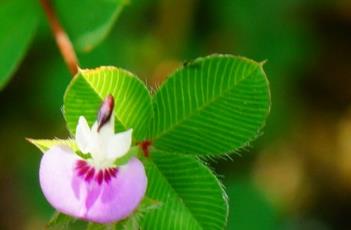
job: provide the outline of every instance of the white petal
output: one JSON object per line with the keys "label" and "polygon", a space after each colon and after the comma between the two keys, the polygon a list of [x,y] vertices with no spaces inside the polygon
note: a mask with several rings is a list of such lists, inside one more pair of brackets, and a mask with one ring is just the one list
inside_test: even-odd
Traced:
{"label": "white petal", "polygon": [[92,153],[93,158],[98,159],[104,158],[107,154],[108,145],[109,141],[114,135],[114,119],[112,118],[98,131],[97,130],[98,126],[98,122],[95,122],[91,130],[91,135],[90,150],[89,148],[91,155]]}
{"label": "white petal", "polygon": [[78,146],[82,153],[88,153],[89,151],[89,146],[92,140],[91,132],[86,119],[82,116],[80,116],[76,130],[76,134],[75,139]]}
{"label": "white petal", "polygon": [[[114,135],[114,115],[112,112],[110,120],[105,124],[102,126],[98,133],[99,135],[100,140],[107,140],[112,136]],[[97,126],[96,127],[97,129]]]}
{"label": "white petal", "polygon": [[132,142],[132,129],[129,129],[129,130],[119,133],[116,134],[109,139],[107,148],[107,152],[108,158],[113,159],[115,159],[122,156],[127,153],[131,146]]}

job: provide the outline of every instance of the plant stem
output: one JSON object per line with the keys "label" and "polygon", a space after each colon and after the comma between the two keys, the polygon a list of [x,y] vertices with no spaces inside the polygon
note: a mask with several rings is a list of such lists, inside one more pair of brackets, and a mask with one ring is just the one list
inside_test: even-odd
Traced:
{"label": "plant stem", "polygon": [[42,6],[47,16],[48,20],[50,26],[56,41],[57,45],[66,64],[68,68],[72,75],[73,77],[78,71],[78,65],[79,65],[77,57],[72,44],[63,27],[62,27],[52,6],[50,0],[40,0]]}

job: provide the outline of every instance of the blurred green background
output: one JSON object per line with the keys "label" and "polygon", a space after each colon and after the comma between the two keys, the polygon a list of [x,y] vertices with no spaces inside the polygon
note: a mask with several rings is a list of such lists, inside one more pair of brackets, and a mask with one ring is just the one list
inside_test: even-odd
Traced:
{"label": "blurred green background", "polygon": [[[155,87],[173,70],[187,60],[213,53],[227,53],[246,56],[258,61],[267,60],[265,68],[270,81],[272,94],[272,111],[263,133],[250,147],[226,159],[219,159],[211,162],[212,167],[225,183],[230,201],[230,212],[228,229],[240,230],[301,229],[351,229],[351,12],[351,1],[318,0],[145,0],[130,0],[106,39],[95,49],[87,53],[78,53],[82,68],[90,68],[102,65],[115,65],[130,70]],[[41,153],[26,141],[24,137],[41,138],[67,137],[68,133],[61,112],[64,91],[71,77],[59,53],[43,13],[40,11],[40,24],[29,51],[6,88],[0,92],[0,229],[43,229],[53,211],[41,193],[38,181],[38,169]]]}

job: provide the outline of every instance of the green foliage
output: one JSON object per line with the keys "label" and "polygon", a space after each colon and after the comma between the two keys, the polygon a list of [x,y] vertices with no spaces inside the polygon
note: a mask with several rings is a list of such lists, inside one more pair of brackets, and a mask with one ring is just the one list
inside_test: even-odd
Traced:
{"label": "green foliage", "polygon": [[[244,58],[227,55],[212,55],[186,64],[171,75],[152,98],[144,84],[134,75],[124,70],[112,67],[102,67],[92,70],[81,70],[68,86],[64,99],[64,115],[69,129],[73,135],[80,115],[84,116],[91,126],[96,119],[97,113],[103,99],[111,93],[115,99],[115,118],[117,131],[133,128],[133,136],[136,141],[151,139],[152,145],[149,159],[142,157],[147,172],[148,182],[147,196],[157,201],[160,207],[150,212],[143,212],[143,203],[135,213],[115,226],[90,224],[88,229],[112,229],[116,227],[120,229],[152,229],[156,226],[161,229],[223,229],[226,225],[228,213],[228,206],[226,194],[219,180],[204,164],[192,155],[222,154],[237,150],[256,138],[263,125],[270,108],[270,96],[268,82],[262,68],[262,64]],[[77,151],[76,147],[72,141],[52,140],[29,140],[44,152],[54,144],[65,143]],[[119,159],[118,164],[124,164],[133,156],[140,154],[140,146],[134,146],[124,158]]]}
{"label": "green foliage", "polygon": [[190,156],[180,155],[153,150],[150,159],[144,161],[147,172],[148,180],[148,185],[147,196],[161,202],[161,207],[158,209],[145,215],[142,223],[143,229],[152,229],[156,226],[160,229],[209,229],[213,230],[218,229],[223,229],[226,223],[228,211],[227,199],[221,184],[213,173],[204,165],[199,161]]}
{"label": "green foliage", "polygon": [[257,63],[245,58],[226,55],[214,55],[197,59],[174,72],[160,88],[153,99],[155,113],[153,131],[154,146],[159,149],[173,152],[193,154],[222,154],[230,152],[246,145],[257,136],[264,123],[270,108],[270,98],[268,82],[262,67],[262,63]]}
{"label": "green foliage", "polygon": [[[86,51],[90,50],[96,46],[106,37],[122,9],[127,4],[127,0],[77,0],[73,1],[59,0],[54,0],[53,5],[64,27],[67,31],[74,44],[75,48]],[[39,21],[38,12],[38,5],[37,1],[31,0],[6,0],[0,2],[0,48],[1,52],[0,59],[0,90],[3,88],[25,55],[33,38]]]}
{"label": "green foliage", "polygon": [[27,50],[32,39],[36,28],[38,20],[36,8],[37,4],[34,4],[34,0],[8,0],[0,2],[0,48],[1,52],[0,59],[0,89],[2,89],[9,80],[11,76],[24,56],[26,51]]}
{"label": "green foliage", "polygon": [[[264,138],[259,139],[262,141],[282,136],[281,130],[285,130],[285,134],[292,128],[293,120],[296,116],[296,97],[292,93],[299,81],[300,73],[306,66],[309,62],[304,61],[312,58],[318,52],[316,48],[320,42],[313,34],[312,24],[302,20],[307,18],[288,17],[293,12],[298,13],[302,8],[309,9],[308,5],[313,8],[309,1],[297,0],[279,1],[281,0],[222,0],[220,4],[215,1],[207,1],[208,7],[212,9],[213,24],[221,28],[216,27],[216,31],[222,31],[219,37],[225,37],[225,41],[226,50],[230,50],[255,59],[265,59],[269,60],[265,68],[266,73],[269,75],[271,84],[270,87],[272,93],[275,97],[274,102],[274,106],[267,121]],[[320,3],[326,1],[314,1]]]}
{"label": "green foliage", "polygon": [[64,113],[68,128],[74,134],[79,117],[83,114],[91,126],[96,119],[97,113],[102,101],[108,94],[112,94],[115,99],[115,107],[116,129],[119,131],[133,127],[133,137],[137,140],[143,139],[147,134],[150,121],[153,113],[152,111],[151,96],[143,83],[139,79],[129,72],[124,70],[111,67],[103,67],[93,70],[81,70],[68,87],[64,99]]}
{"label": "green foliage", "polygon": [[34,145],[41,151],[44,152],[50,149],[52,146],[60,144],[69,146],[73,151],[77,151],[78,149],[78,148],[74,140],[70,139],[65,140],[59,139],[52,139],[54,140],[48,139],[32,139],[28,138],[27,140]]}
{"label": "green foliage", "polygon": [[48,224],[47,227],[47,229],[52,230],[62,230],[69,229],[71,224],[75,222],[76,221],[75,219],[71,217],[58,212],[55,212]]}
{"label": "green foliage", "polygon": [[93,223],[89,223],[87,227],[87,230],[113,230],[115,229],[114,225],[111,224],[107,225]]}
{"label": "green foliage", "polygon": [[[103,67],[93,70],[81,70],[69,86],[64,99],[64,113],[69,130],[74,133],[79,116],[84,115],[91,125],[96,119],[96,113],[102,101],[109,93],[115,97],[116,104],[115,111],[117,130],[133,128],[135,140],[152,139],[154,145],[150,159],[144,160],[149,182],[147,196],[161,202],[161,207],[153,212],[148,213],[141,220],[141,225],[146,229],[150,229],[154,226],[158,226],[162,229],[167,229],[171,226],[175,229],[223,229],[226,223],[228,207],[225,193],[219,181],[206,166],[196,159],[179,153],[204,155],[228,153],[246,145],[257,136],[263,125],[270,108],[270,98],[268,82],[262,68],[262,64],[244,58],[227,55],[214,55],[201,58],[185,65],[170,76],[168,80],[162,85],[153,98],[153,104],[147,89],[135,76],[128,72],[120,69],[109,67]],[[138,228],[140,220],[129,218],[130,228]]]}
{"label": "green foliage", "polygon": [[78,50],[85,51],[91,50],[94,47],[105,38],[122,9],[127,2],[127,0],[76,0],[72,1],[62,0],[54,0],[54,6],[64,27]]}

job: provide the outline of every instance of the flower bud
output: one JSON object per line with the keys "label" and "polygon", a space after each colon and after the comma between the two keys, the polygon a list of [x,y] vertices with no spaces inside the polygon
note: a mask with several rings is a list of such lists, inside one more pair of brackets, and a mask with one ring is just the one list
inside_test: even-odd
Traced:
{"label": "flower bud", "polygon": [[103,102],[99,110],[97,120],[98,126],[97,131],[99,131],[110,119],[114,109],[114,98],[112,95],[108,95]]}

